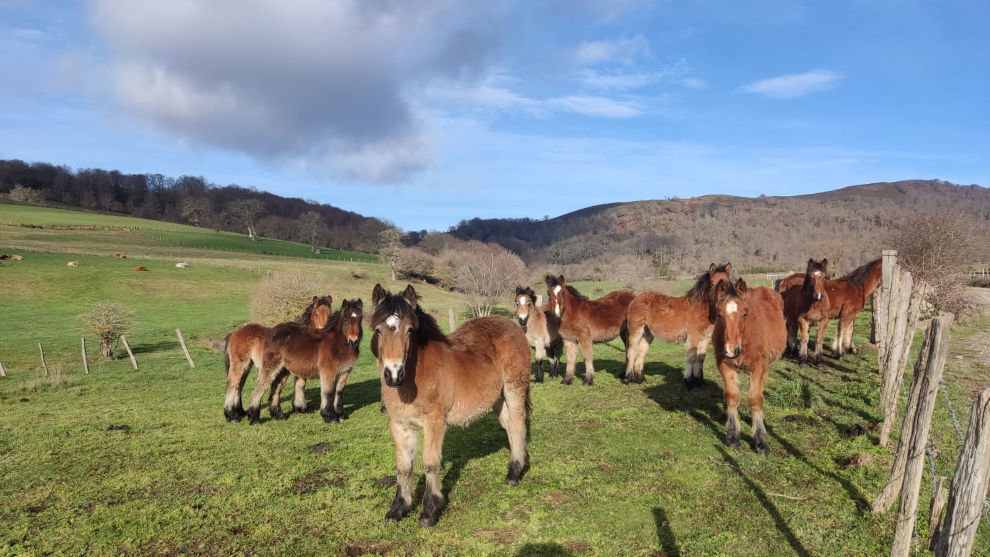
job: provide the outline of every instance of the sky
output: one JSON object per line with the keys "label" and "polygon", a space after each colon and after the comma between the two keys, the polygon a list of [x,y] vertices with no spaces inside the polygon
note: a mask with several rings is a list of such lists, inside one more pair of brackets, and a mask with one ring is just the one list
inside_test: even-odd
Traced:
{"label": "sky", "polygon": [[0,0],[0,156],[86,168],[199,176],[219,185],[236,184],[316,201],[387,220],[406,230],[445,230],[463,219],[555,216],[600,203],[712,194],[795,195],[878,181],[938,178],[961,184],[990,185],[990,4],[982,0],[836,0],[831,2],[768,0],[542,0],[485,2],[441,0],[169,0],[91,0]]}

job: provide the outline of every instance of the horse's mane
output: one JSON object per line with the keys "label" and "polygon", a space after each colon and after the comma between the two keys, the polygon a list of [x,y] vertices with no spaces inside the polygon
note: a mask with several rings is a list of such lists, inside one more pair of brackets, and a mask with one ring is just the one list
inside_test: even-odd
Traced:
{"label": "horse's mane", "polygon": [[[711,283],[711,274],[707,271],[699,275],[694,286],[690,289],[686,295],[691,303],[697,303],[701,301],[708,290],[713,286]],[[728,265],[721,265],[716,268],[714,272],[716,273],[721,272],[727,273],[726,266]]]}
{"label": "horse's mane", "polygon": [[878,258],[863,265],[852,271],[842,278],[852,284],[859,287],[865,287],[866,282],[872,269],[875,265],[880,264],[882,260]]}
{"label": "horse's mane", "polygon": [[[570,292],[572,296],[578,300],[588,300],[589,298],[578,291],[571,285],[566,285],[566,289]],[[559,280],[555,277],[549,276],[547,277],[548,287],[551,289],[555,287],[560,285]]]}
{"label": "horse's mane", "polygon": [[536,305],[536,295],[534,291],[529,287],[527,287],[519,290],[519,294],[524,295],[529,298],[532,304]]}
{"label": "horse's mane", "polygon": [[315,305],[311,304],[307,306],[306,310],[304,312],[297,321],[298,323],[307,324],[310,322],[311,315],[315,308],[324,305],[329,307],[331,305],[328,299],[324,296],[325,297],[320,297]]}
{"label": "horse's mane", "polygon": [[413,316],[418,322],[416,329],[417,339],[421,345],[431,341],[436,341],[445,343],[449,342],[446,336],[440,328],[436,320],[422,309],[418,304],[414,309],[403,296],[390,294],[384,297],[375,308],[371,321],[372,325],[385,321],[391,315],[397,315],[401,320]]}

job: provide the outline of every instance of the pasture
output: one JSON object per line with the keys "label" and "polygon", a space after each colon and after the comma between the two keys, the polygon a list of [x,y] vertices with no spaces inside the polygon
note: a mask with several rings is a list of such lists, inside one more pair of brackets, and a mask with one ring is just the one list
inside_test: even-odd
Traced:
{"label": "pasture", "polygon": [[[878,399],[875,350],[865,346],[870,315],[858,316],[855,342],[864,349],[839,362],[827,357],[823,368],[801,367],[789,359],[773,363],[767,383],[765,411],[771,455],[764,459],[752,449],[746,404],[741,405],[743,437],[740,450],[726,449],[721,380],[710,354],[704,365],[705,387],[688,391],[681,380],[684,347],[655,341],[646,357],[644,385],[621,384],[624,355],[620,341],[595,346],[595,385],[533,384],[529,447],[532,467],[517,487],[503,485],[509,452],[506,436],[492,413],[466,429],[449,429],[443,448],[442,488],[448,504],[437,525],[423,530],[416,523],[423,486],[421,464],[416,460],[417,502],[411,517],[388,527],[382,521],[395,491],[395,455],[385,416],[379,412],[380,380],[365,332],[360,357],[344,392],[347,421],[326,425],[317,413],[291,415],[289,388],[282,393],[288,421],[271,421],[265,408],[260,426],[226,423],[222,412],[225,370],[214,343],[248,319],[249,293],[266,272],[288,268],[324,275],[333,285],[334,307],[344,298],[362,297],[368,309],[375,282],[399,292],[407,283],[389,281],[387,267],[363,262],[334,262],[189,247],[121,227],[95,230],[34,229],[0,224],[0,253],[19,252],[25,260],[0,264],[0,358],[9,373],[0,383],[0,554],[228,554],[765,555],[886,555],[894,527],[890,516],[872,517],[867,506],[886,481],[892,450],[877,448]],[[136,326],[128,335],[142,369],[133,371],[126,357],[91,362],[91,376],[82,374],[77,315],[98,299],[123,302],[135,311]],[[946,373],[947,391],[964,425],[975,383],[986,382],[986,366],[974,357],[973,339],[990,325],[986,315],[956,328]],[[960,444],[941,396],[932,423],[936,472],[951,476]],[[445,329],[447,308],[464,309],[457,295],[416,283],[423,307],[435,311]],[[188,368],[173,329],[181,328],[198,367]],[[990,527],[979,531],[974,554],[990,554]],[[43,378],[36,343],[44,343],[49,366],[58,377]],[[597,297],[615,285],[576,284],[582,292]],[[318,384],[311,380],[306,391],[309,408],[319,407]],[[932,489],[926,471],[919,507],[926,510]],[[918,531],[927,533],[927,516],[922,512]],[[148,274],[129,271],[138,264],[150,267]],[[179,259],[191,262],[188,269],[173,268]],[[78,269],[64,266],[71,259],[81,260]],[[111,257],[125,250],[128,261]]]}

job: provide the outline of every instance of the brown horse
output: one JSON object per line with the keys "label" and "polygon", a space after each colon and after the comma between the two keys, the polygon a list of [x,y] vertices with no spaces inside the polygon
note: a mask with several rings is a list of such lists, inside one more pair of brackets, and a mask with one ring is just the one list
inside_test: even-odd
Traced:
{"label": "brown horse", "polygon": [[608,342],[621,335],[624,347],[628,348],[628,336],[626,326],[626,311],[635,294],[628,291],[615,291],[593,301],[582,295],[574,288],[566,284],[563,276],[555,277],[547,275],[545,279],[548,290],[548,305],[560,321],[558,330],[563,342],[567,358],[566,373],[561,383],[568,385],[573,384],[578,346],[580,346],[585,365],[584,385],[592,385],[595,373],[593,362],[593,343]]}
{"label": "brown horse", "polygon": [[627,320],[629,335],[626,360],[625,381],[632,383],[641,383],[645,381],[644,373],[645,357],[655,336],[667,342],[685,342],[686,351],[686,361],[683,377],[688,389],[704,384],[703,365],[714,325],[714,317],[710,311],[714,290],[719,283],[731,281],[731,262],[719,267],[712,263],[708,271],[699,276],[696,283],[685,296],[673,297],[654,291],[645,292],[635,297],[629,305],[627,311]]}
{"label": "brown horse", "polygon": [[536,295],[531,288],[517,287],[515,301],[518,319],[526,334],[526,338],[535,351],[535,378],[536,382],[542,383],[544,379],[543,366],[543,358],[548,358],[551,364],[550,371],[550,378],[557,377],[559,360],[562,352],[563,342],[559,334],[557,319],[546,305],[540,307],[536,307]]}
{"label": "brown horse", "polygon": [[[289,372],[301,380],[319,377],[321,389],[321,415],[326,423],[338,423],[346,417],[343,411],[342,392],[350,372],[358,357],[362,332],[363,302],[359,300],[343,300],[341,309],[334,313],[322,329],[313,329],[297,323],[286,323],[273,327],[266,338],[263,360],[247,413],[252,425],[260,423],[260,404],[265,391],[274,385],[269,401],[269,413],[275,419],[284,419],[278,396]],[[294,401],[294,410],[305,411],[305,401],[298,380]]]}
{"label": "brown horse", "polygon": [[417,431],[423,429],[423,462],[426,484],[419,524],[425,527],[436,523],[444,504],[438,480],[444,434],[448,425],[466,426],[493,409],[508,437],[511,456],[505,483],[516,486],[528,468],[527,437],[527,419],[529,408],[529,346],[521,327],[502,317],[493,316],[470,319],[445,337],[435,320],[420,308],[416,292],[410,284],[401,295],[392,295],[377,284],[373,292],[375,308],[371,321],[373,331],[372,346],[382,373],[382,397],[388,412],[390,430],[396,446],[397,491],[386,517],[386,522],[398,522],[410,511],[414,491],[413,472],[418,440]]}
{"label": "brown horse", "polygon": [[[241,393],[251,369],[252,365],[261,368],[265,349],[265,342],[272,329],[256,323],[247,323],[226,337],[224,351],[225,367],[227,374],[227,383],[224,413],[227,420],[231,422],[238,422],[245,414],[242,406]],[[320,297],[314,296],[313,300],[296,323],[308,325],[311,329],[320,329],[326,325],[331,315],[332,296]]]}
{"label": "brown horse", "polygon": [[[826,280],[828,265],[827,258],[819,262],[809,258],[801,286],[789,288],[782,293],[787,330],[787,349],[793,355],[797,355],[802,365],[807,363],[808,355],[809,328],[812,324],[817,327],[817,334],[815,356],[815,365],[821,365],[825,331],[830,315],[830,299],[826,291]],[[799,344],[797,335],[799,328],[801,335]]]}
{"label": "brown horse", "polygon": [[[857,350],[853,342],[853,329],[856,316],[865,308],[866,301],[882,283],[882,268],[881,259],[876,259],[861,266],[841,278],[826,281],[825,288],[830,301],[830,318],[838,319],[837,330],[831,348],[834,356],[840,359],[845,352],[856,354]],[[803,284],[804,274],[795,273],[780,281],[778,291],[782,293],[789,288]]]}
{"label": "brown horse", "polygon": [[726,444],[737,449],[739,445],[739,431],[738,408],[740,394],[737,382],[737,371],[749,371],[750,379],[748,398],[752,416],[752,433],[756,449],[766,457],[769,450],[763,416],[763,388],[770,364],[778,358],[786,346],[786,328],[783,313],[783,302],[779,294],[769,288],[761,287],[749,289],[741,278],[734,284],[724,282],[717,285],[712,309],[715,316],[713,340],[717,365],[725,383],[726,427]]}

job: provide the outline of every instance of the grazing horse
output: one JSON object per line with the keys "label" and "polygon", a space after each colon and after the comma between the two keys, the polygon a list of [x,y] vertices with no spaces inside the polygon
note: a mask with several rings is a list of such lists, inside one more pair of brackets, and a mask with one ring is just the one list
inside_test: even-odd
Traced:
{"label": "grazing horse", "polygon": [[710,311],[714,290],[719,283],[731,281],[731,262],[719,267],[712,263],[708,271],[699,276],[696,283],[685,296],[673,297],[654,291],[645,292],[635,297],[629,305],[627,311],[627,320],[629,335],[626,360],[625,380],[630,383],[641,383],[645,381],[644,373],[645,357],[655,336],[667,342],[685,342],[686,352],[686,362],[683,374],[685,384],[689,389],[704,384],[703,365],[714,325],[714,317]]}
{"label": "grazing horse", "polygon": [[[238,422],[245,414],[242,405],[241,392],[253,365],[261,369],[265,348],[265,342],[272,329],[256,323],[248,323],[231,333],[225,340],[224,355],[227,378],[226,398],[224,408],[225,418],[231,422]],[[315,296],[297,322],[315,329],[323,328],[331,316],[332,296],[321,297]]]}
{"label": "grazing horse", "polygon": [[[833,280],[826,280],[825,289],[830,301],[829,318],[838,319],[837,331],[831,347],[834,356],[840,359],[845,352],[856,354],[857,350],[853,342],[853,328],[856,315],[864,309],[867,300],[882,283],[882,259],[876,259],[859,267],[841,278]],[[778,291],[782,293],[789,288],[803,284],[804,274],[796,273],[781,280]]]}
{"label": "grazing horse", "polygon": [[[808,355],[809,327],[814,324],[817,328],[817,334],[814,364],[821,365],[825,331],[830,315],[830,299],[826,291],[826,281],[828,262],[826,258],[819,262],[809,258],[801,286],[790,288],[782,292],[787,330],[787,349],[792,355],[797,354],[802,365],[807,363]],[[801,335],[799,344],[797,335],[799,328]]]}
{"label": "grazing horse", "polygon": [[396,446],[397,490],[385,518],[386,522],[398,522],[410,511],[414,492],[413,473],[418,441],[417,431],[423,429],[423,464],[426,482],[419,524],[427,527],[436,523],[445,502],[438,481],[444,434],[448,425],[466,426],[493,409],[507,433],[511,455],[505,483],[517,485],[529,466],[527,447],[527,418],[530,406],[529,387],[530,347],[519,326],[502,317],[492,316],[470,319],[445,337],[435,320],[420,308],[416,292],[411,285],[395,296],[376,284],[373,293],[375,308],[371,321],[374,336],[371,345],[382,374],[382,397],[388,412],[390,430]]}
{"label": "grazing horse", "polygon": [[593,362],[593,343],[608,342],[621,335],[624,347],[628,347],[628,336],[626,326],[626,311],[635,294],[628,291],[615,291],[593,301],[582,295],[574,288],[566,284],[563,276],[555,277],[548,275],[544,278],[548,289],[548,305],[559,320],[559,333],[563,341],[567,358],[566,373],[562,383],[566,385],[572,384],[574,379],[578,344],[580,346],[585,365],[584,385],[592,385],[595,373]]}
{"label": "grazing horse", "polygon": [[517,287],[515,301],[517,310],[518,320],[525,332],[529,345],[535,349],[535,381],[542,384],[544,378],[543,367],[543,361],[546,356],[551,363],[550,378],[557,377],[559,360],[562,352],[563,343],[558,330],[558,322],[556,318],[547,306],[536,307],[536,295],[531,288]]}
{"label": "grazing horse", "polygon": [[737,371],[746,371],[751,375],[748,397],[752,418],[752,434],[756,448],[765,457],[768,453],[767,434],[763,418],[763,388],[770,364],[778,358],[786,346],[786,328],[783,313],[783,302],[779,294],[767,287],[748,288],[743,280],[739,278],[734,285],[725,281],[716,287],[712,310],[715,317],[713,340],[717,365],[725,383],[726,427],[726,444],[737,449],[739,445],[739,431],[738,408],[740,394],[737,382]]}
{"label": "grazing horse", "polygon": [[332,315],[323,328],[314,329],[298,323],[284,323],[272,328],[266,338],[263,359],[247,413],[252,425],[260,423],[260,404],[265,391],[274,385],[269,401],[269,413],[275,419],[285,419],[280,406],[279,394],[290,372],[297,377],[293,406],[296,411],[306,412],[303,388],[306,379],[319,377],[321,389],[321,415],[326,423],[338,423],[346,417],[343,410],[342,393],[348,377],[359,355],[359,347],[362,336],[363,301],[357,300],[343,300],[340,310]]}

